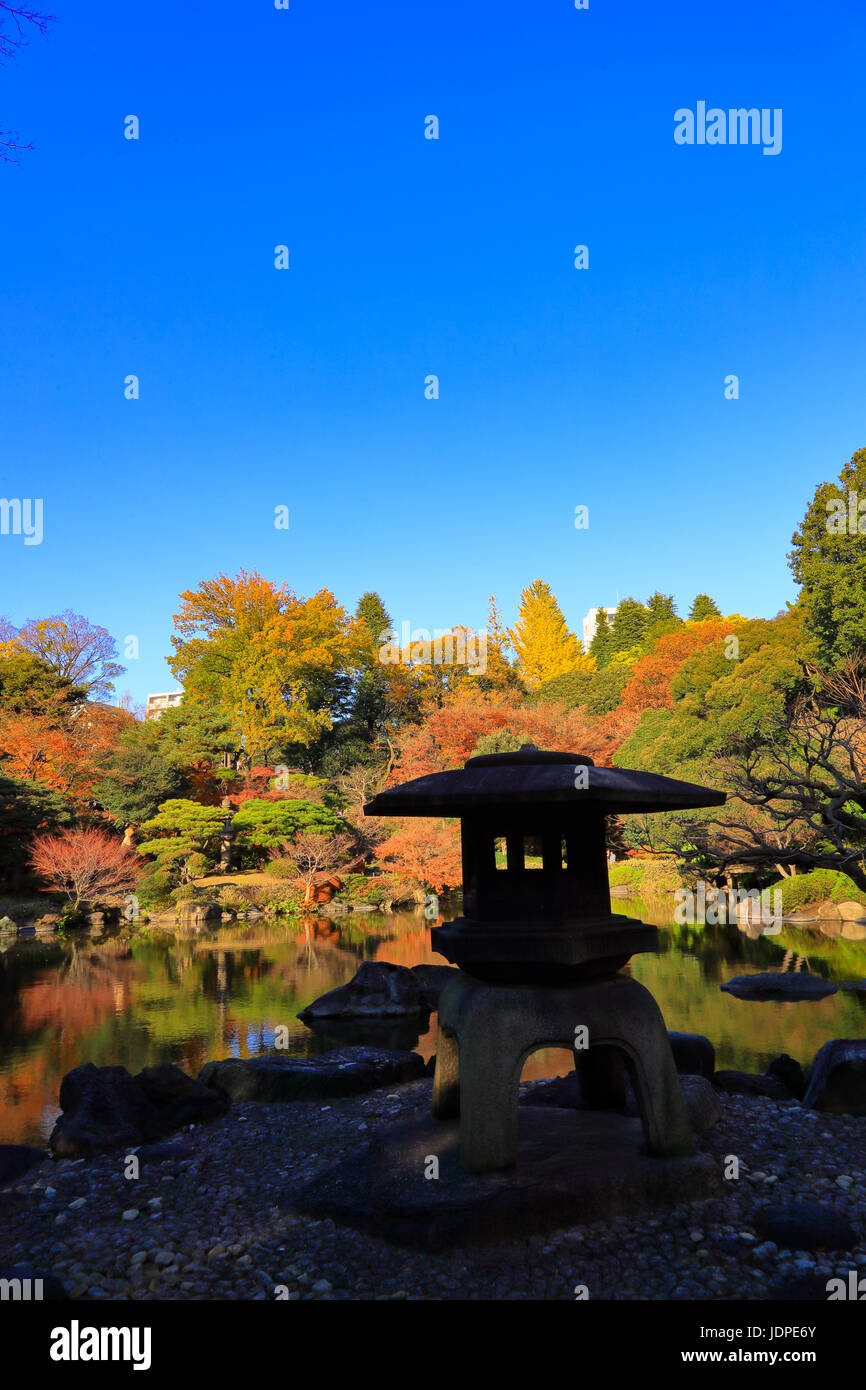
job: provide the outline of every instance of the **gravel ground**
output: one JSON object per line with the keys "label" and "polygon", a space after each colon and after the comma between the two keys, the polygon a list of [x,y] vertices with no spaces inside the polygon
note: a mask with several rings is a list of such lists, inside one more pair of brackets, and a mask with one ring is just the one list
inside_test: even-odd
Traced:
{"label": "gravel ground", "polygon": [[60,1277],[72,1297],[96,1299],[272,1299],[277,1285],[287,1285],[291,1299],[575,1299],[575,1285],[585,1285],[592,1299],[761,1299],[784,1279],[843,1277],[856,1267],[866,1274],[866,1236],[849,1252],[782,1251],[755,1236],[753,1211],[768,1202],[815,1200],[829,1205],[866,1233],[866,1119],[805,1112],[799,1104],[721,1094],[722,1120],[697,1143],[720,1161],[734,1153],[741,1161],[741,1176],[726,1184],[725,1195],[648,1215],[561,1230],[550,1235],[440,1253],[415,1253],[345,1227],[279,1212],[276,1200],[339,1159],[357,1153],[359,1139],[429,1108],[430,1080],[341,1100],[236,1105],[225,1118],[177,1136],[193,1150],[189,1159],[143,1165],[139,1180],[125,1178],[123,1155],[43,1164],[0,1193],[0,1265],[22,1262]]}

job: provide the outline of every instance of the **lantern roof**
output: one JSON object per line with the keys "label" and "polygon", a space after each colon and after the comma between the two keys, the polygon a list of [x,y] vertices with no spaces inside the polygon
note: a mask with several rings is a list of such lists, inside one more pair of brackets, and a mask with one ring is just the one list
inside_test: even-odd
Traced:
{"label": "lantern roof", "polygon": [[[543,806],[569,808],[597,807],[600,814],[621,813],[648,813],[722,805],[727,798],[724,792],[655,774],[620,768],[596,767],[592,759],[583,754],[542,750],[528,743],[518,751],[469,757],[463,768],[423,776],[384,790],[363,807],[366,815],[462,817],[474,811]],[[586,769],[582,776],[576,776],[575,768]]]}

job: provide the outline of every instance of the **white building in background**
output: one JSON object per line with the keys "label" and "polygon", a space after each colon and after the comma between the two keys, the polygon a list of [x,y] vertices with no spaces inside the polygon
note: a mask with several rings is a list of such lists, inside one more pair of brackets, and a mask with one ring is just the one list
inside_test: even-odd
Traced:
{"label": "white building in background", "polygon": [[592,608],[584,617],[582,626],[583,634],[583,652],[588,652],[598,626],[598,614],[604,611],[611,619],[617,610],[613,608]]}
{"label": "white building in background", "polygon": [[149,694],[147,698],[146,713],[146,719],[158,719],[166,709],[178,706],[182,703],[183,691],[179,690],[174,692],[153,694]]}

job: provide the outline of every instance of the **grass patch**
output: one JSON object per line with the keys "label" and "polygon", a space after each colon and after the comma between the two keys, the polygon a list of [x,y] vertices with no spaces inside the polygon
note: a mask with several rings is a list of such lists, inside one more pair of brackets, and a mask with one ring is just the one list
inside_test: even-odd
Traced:
{"label": "grass patch", "polygon": [[670,893],[683,886],[683,880],[678,863],[673,857],[648,859],[631,859],[610,865],[608,870],[609,882],[612,887],[626,885],[634,889],[639,896]]}

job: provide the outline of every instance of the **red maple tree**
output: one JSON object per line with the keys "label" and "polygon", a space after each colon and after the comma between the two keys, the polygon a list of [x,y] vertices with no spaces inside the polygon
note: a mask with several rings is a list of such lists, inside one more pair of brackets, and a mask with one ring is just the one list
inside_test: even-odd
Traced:
{"label": "red maple tree", "polygon": [[101,830],[86,829],[82,830],[63,830],[54,835],[42,836],[35,841],[30,856],[31,866],[52,890],[66,892],[76,911],[82,900],[91,901],[98,895],[115,894],[134,887],[142,864],[142,860],[123,846],[121,841]]}

